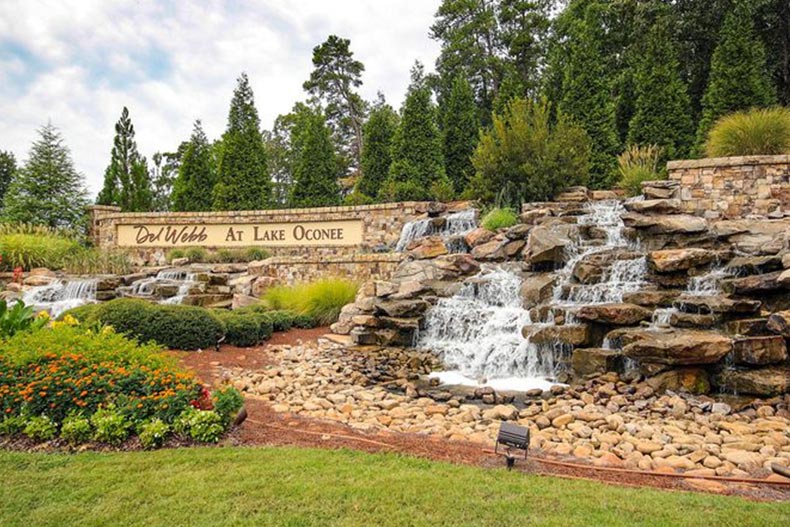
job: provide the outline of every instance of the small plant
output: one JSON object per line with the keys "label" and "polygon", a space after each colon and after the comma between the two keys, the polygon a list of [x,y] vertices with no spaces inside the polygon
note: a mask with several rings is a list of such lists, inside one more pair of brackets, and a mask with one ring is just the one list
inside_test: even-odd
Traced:
{"label": "small plant", "polygon": [[482,227],[490,231],[495,232],[500,229],[512,227],[519,222],[518,216],[514,210],[510,208],[495,208],[488,212],[483,219],[481,223]]}
{"label": "small plant", "polygon": [[143,448],[148,449],[158,448],[162,446],[171,428],[163,421],[157,418],[145,423],[140,426],[138,436],[143,447]]}
{"label": "small plant", "polygon": [[218,442],[225,430],[222,417],[217,412],[208,410],[200,410],[191,408],[184,411],[179,417],[174,426],[174,428],[178,434],[184,437],[188,437],[199,442]]}
{"label": "small plant", "polygon": [[184,250],[184,256],[189,259],[190,262],[197,263],[201,263],[206,261],[208,257],[208,253],[205,248],[199,247],[190,247]]}
{"label": "small plant", "polygon": [[10,308],[5,300],[0,300],[0,338],[8,338],[21,331],[31,330],[34,331],[40,329],[46,325],[48,321],[48,317],[34,315],[33,308],[25,305],[23,301],[19,300]]}
{"label": "small plant", "polygon": [[775,155],[790,154],[790,108],[781,107],[766,109],[755,109],[730,114],[719,119],[714,125],[709,133],[705,148],[705,152],[708,157],[718,157],[760,155]]}
{"label": "small plant", "polygon": [[373,204],[375,201],[369,196],[356,189],[343,198],[343,205],[350,206],[357,206]]}
{"label": "small plant", "polygon": [[249,247],[245,249],[245,257],[247,262],[252,261],[263,260],[269,257],[270,253],[265,249],[261,247]]}
{"label": "small plant", "polygon": [[452,183],[448,177],[444,177],[439,180],[432,183],[430,187],[430,195],[436,200],[444,203],[452,201],[455,197],[455,191]]}
{"label": "small plant", "polygon": [[636,145],[632,145],[618,156],[618,167],[621,179],[619,184],[629,195],[633,196],[641,194],[641,188],[642,182],[660,179],[663,179],[663,175],[659,173],[658,167],[658,163],[663,151],[659,146],[651,145],[642,146]]}
{"label": "small plant", "polygon": [[286,310],[309,317],[317,324],[329,324],[336,321],[343,306],[353,301],[356,296],[358,285],[348,280],[336,278],[331,278],[293,286],[278,286],[270,288],[265,294],[264,299],[272,310]]}
{"label": "small plant", "polygon": [[174,248],[167,252],[166,259],[169,264],[175,259],[185,258],[185,251],[180,248]]}
{"label": "small plant", "polygon": [[26,416],[18,415],[16,416],[6,416],[0,423],[0,436],[12,437],[20,434],[24,431],[27,421]]}
{"label": "small plant", "polygon": [[214,391],[212,395],[214,410],[222,419],[226,429],[233,419],[242,407],[244,403],[243,397],[237,389],[231,386],[227,386]]}
{"label": "small plant", "polygon": [[82,248],[71,253],[64,258],[63,269],[67,272],[73,274],[126,274],[130,272],[132,268],[131,262],[127,254],[122,251],[117,251],[100,250],[92,248]]}
{"label": "small plant", "polygon": [[130,423],[118,412],[113,408],[104,408],[99,410],[91,417],[91,423],[95,429],[94,436],[94,440],[117,446],[124,442],[129,435]]}
{"label": "small plant", "polygon": [[35,441],[48,441],[55,438],[57,431],[57,426],[50,418],[44,415],[33,417],[28,419],[23,431],[26,436]]}
{"label": "small plant", "polygon": [[89,419],[79,414],[72,414],[65,418],[62,424],[60,436],[70,444],[75,445],[81,444],[90,440],[92,436],[92,431],[91,424]]}

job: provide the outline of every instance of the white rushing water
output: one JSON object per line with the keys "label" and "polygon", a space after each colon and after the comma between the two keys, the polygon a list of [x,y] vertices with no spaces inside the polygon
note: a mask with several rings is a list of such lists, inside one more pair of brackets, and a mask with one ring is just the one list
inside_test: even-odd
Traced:
{"label": "white rushing water", "polygon": [[411,242],[427,236],[437,235],[447,242],[452,239],[456,241],[449,248],[451,252],[461,252],[458,243],[459,237],[477,228],[476,212],[474,209],[468,209],[447,215],[443,224],[438,229],[435,222],[436,218],[429,218],[408,222],[403,226],[400,237],[394,249],[399,252],[404,251]]}
{"label": "white rushing water", "polygon": [[97,280],[93,279],[78,279],[80,280],[60,281],[44,286],[34,287],[27,290],[22,297],[22,301],[27,305],[33,307],[35,311],[47,311],[54,319],[65,311],[84,304],[96,301]]}
{"label": "white rushing water", "polygon": [[[460,292],[452,297],[442,299],[427,313],[425,330],[420,333],[418,346],[438,353],[450,371],[433,373],[444,383],[489,386],[496,389],[523,391],[532,388],[545,389],[553,384],[570,349],[559,342],[538,345],[529,340],[536,330],[554,325],[554,311],[543,321],[532,321],[528,311],[522,308],[521,279],[516,273],[502,268],[484,271],[464,284]],[[644,285],[647,266],[644,256],[617,259],[605,270],[599,283],[587,285],[573,284],[573,270],[579,261],[594,253],[620,248],[630,250],[639,248],[624,237],[624,225],[621,219],[624,209],[619,201],[591,202],[586,214],[578,218],[578,224],[594,226],[603,231],[605,238],[602,243],[580,240],[568,249],[568,261],[556,274],[553,307],[565,311],[567,324],[573,322],[572,312],[579,306],[621,301],[624,293],[638,290]],[[533,332],[523,337],[521,329],[525,326],[533,327]]]}
{"label": "white rushing water", "polygon": [[180,304],[193,286],[197,283],[196,274],[183,269],[167,269],[158,272],[156,276],[142,279],[134,282],[128,290],[128,294],[132,296],[143,297],[152,297],[156,292],[157,285],[176,285],[178,288],[176,295],[169,298],[162,299],[160,303],[167,304]]}

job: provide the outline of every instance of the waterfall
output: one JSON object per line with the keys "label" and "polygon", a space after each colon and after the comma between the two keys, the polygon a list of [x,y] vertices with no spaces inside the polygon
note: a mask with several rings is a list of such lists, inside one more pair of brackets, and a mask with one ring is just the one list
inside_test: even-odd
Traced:
{"label": "waterfall", "polygon": [[96,301],[97,279],[79,279],[81,280],[60,281],[44,286],[30,288],[23,294],[22,301],[27,305],[31,306],[37,311],[47,311],[54,319],[65,311],[84,304]]}
{"label": "waterfall", "polygon": [[164,299],[160,302],[163,304],[181,304],[186,296],[188,295],[190,290],[197,282],[197,275],[194,273],[186,273],[183,278],[176,295],[172,297]]}
{"label": "waterfall", "polygon": [[166,269],[158,272],[156,276],[142,279],[131,284],[126,293],[131,296],[140,297],[152,297],[156,294],[157,286],[162,285],[178,285],[178,289],[176,295],[169,298],[162,299],[159,303],[166,304],[180,304],[189,293],[190,289],[197,283],[197,274],[188,271],[184,269]]}
{"label": "waterfall", "polygon": [[685,294],[691,296],[714,296],[721,293],[721,281],[731,277],[735,274],[730,270],[723,267],[716,267],[707,273],[698,276],[692,277],[689,281]]}
{"label": "waterfall", "polygon": [[[427,218],[408,222],[403,226],[400,237],[396,245],[395,250],[402,253],[412,241],[428,236],[435,235],[439,235],[446,241],[464,235],[477,227],[476,212],[473,208],[446,215],[443,225],[437,228],[435,222],[436,218]],[[450,252],[461,252],[457,250]],[[458,248],[457,243],[454,248]]]}

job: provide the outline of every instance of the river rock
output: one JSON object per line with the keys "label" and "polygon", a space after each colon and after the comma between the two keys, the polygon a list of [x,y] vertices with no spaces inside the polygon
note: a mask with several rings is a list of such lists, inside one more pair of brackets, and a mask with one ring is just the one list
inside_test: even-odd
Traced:
{"label": "river rock", "polygon": [[714,375],[712,379],[714,385],[723,391],[741,394],[747,394],[765,397],[771,397],[787,393],[790,389],[790,377],[786,366],[776,366],[767,368],[753,369],[726,369]]}
{"label": "river rock", "polygon": [[706,265],[713,261],[715,254],[711,251],[695,248],[688,248],[686,249],[672,249],[653,251],[648,254],[648,262],[652,270],[661,273],[665,273],[683,271],[696,267]]}
{"label": "river rock", "polygon": [[626,345],[623,349],[624,356],[642,361],[671,365],[686,365],[713,364],[725,357],[732,349],[732,340],[718,333],[703,331],[692,331],[676,331],[665,333],[656,332],[651,335]]}
{"label": "river rock", "polygon": [[601,323],[606,324],[627,326],[637,324],[642,321],[649,320],[652,315],[651,311],[635,304],[620,303],[618,304],[604,304],[583,306],[576,313],[576,317],[584,321]]}
{"label": "river rock", "polygon": [[784,337],[780,336],[760,336],[756,337],[736,338],[733,342],[733,353],[736,364],[756,365],[758,366],[778,363],[786,360],[788,356],[786,344]]}
{"label": "river rock", "polygon": [[528,275],[522,282],[520,292],[524,309],[529,309],[545,302],[550,299],[552,295],[556,277],[554,275],[546,273]]}
{"label": "river rock", "polygon": [[598,373],[604,373],[612,371],[619,371],[622,367],[622,352],[615,350],[604,349],[598,348],[577,348],[573,350],[571,364],[576,375],[583,376]]}

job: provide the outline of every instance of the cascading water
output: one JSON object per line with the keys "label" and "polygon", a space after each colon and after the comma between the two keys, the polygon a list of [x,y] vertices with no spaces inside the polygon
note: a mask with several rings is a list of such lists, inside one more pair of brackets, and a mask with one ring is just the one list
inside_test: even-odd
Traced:
{"label": "cascading water", "polygon": [[[464,284],[460,292],[452,297],[442,299],[427,313],[425,330],[420,333],[418,346],[435,351],[441,355],[446,365],[454,370],[433,374],[443,382],[451,384],[486,385],[496,389],[521,390],[551,387],[561,367],[563,355],[568,353],[567,347],[558,342],[538,345],[530,341],[535,331],[555,325],[553,313],[540,323],[532,321],[529,312],[523,308],[520,292],[521,278],[515,273],[502,268],[484,271]],[[567,263],[558,271],[553,304],[566,312],[566,323],[572,323],[572,311],[582,305],[621,301],[623,293],[638,290],[644,283],[647,266],[644,256],[617,259],[605,270],[598,284],[572,286],[574,268],[580,260],[594,253],[621,248],[631,250],[638,249],[624,235],[624,225],[620,217],[625,211],[621,203],[613,201],[591,203],[586,214],[577,218],[580,225],[596,226],[605,233],[605,241],[597,244],[580,240],[570,248]],[[533,332],[524,336],[521,329],[527,326],[533,328]]]}
{"label": "cascading water", "polygon": [[37,311],[46,310],[54,319],[65,311],[84,304],[96,301],[97,279],[83,279],[82,280],[60,281],[45,286],[33,287],[24,293],[22,300],[26,305],[32,306]]}
{"label": "cascading water", "polygon": [[177,293],[175,296],[162,300],[161,304],[181,304],[186,296],[189,294],[191,288],[197,283],[196,274],[194,273],[187,273],[183,279],[182,283],[179,285]]}
{"label": "cascading water", "polygon": [[178,287],[176,295],[160,300],[164,304],[180,304],[193,286],[197,283],[196,274],[183,269],[167,269],[158,272],[156,276],[142,279],[133,283],[128,290],[127,294],[131,296],[142,297],[151,297],[155,295],[159,285],[177,285]]}
{"label": "cascading water", "polygon": [[448,245],[449,252],[462,252],[461,248],[465,249],[465,243],[462,247],[458,242],[461,236],[471,231],[477,227],[476,211],[472,208],[447,215],[444,222],[440,227],[436,227],[435,219],[429,218],[408,222],[404,225],[399,239],[394,250],[401,252],[405,250],[412,241],[428,236],[436,235],[441,236],[443,240],[453,242]]}

